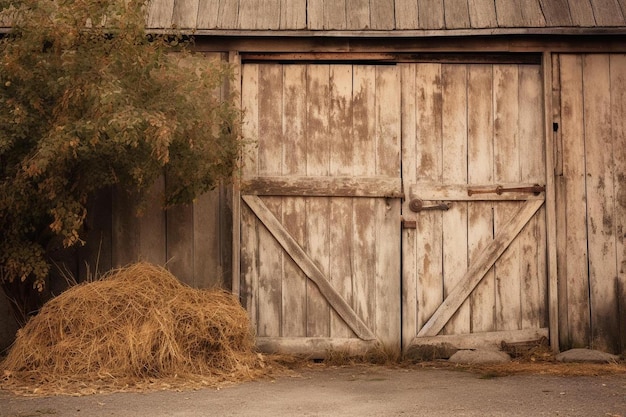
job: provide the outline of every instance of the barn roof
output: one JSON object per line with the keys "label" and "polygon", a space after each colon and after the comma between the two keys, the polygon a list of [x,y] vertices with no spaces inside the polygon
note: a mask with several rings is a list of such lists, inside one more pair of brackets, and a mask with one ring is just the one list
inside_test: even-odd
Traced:
{"label": "barn roof", "polygon": [[333,35],[338,36],[422,36],[524,34],[597,34],[626,33],[626,0],[269,0],[153,0],[149,6],[148,27],[154,31],[176,28],[188,33],[234,35],[244,33],[248,35],[297,36]]}

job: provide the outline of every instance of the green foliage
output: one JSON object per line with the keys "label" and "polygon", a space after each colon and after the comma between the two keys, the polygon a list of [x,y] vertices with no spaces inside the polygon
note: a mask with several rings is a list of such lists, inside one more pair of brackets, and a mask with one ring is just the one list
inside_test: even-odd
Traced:
{"label": "green foliage", "polygon": [[14,1],[0,0],[3,12],[0,20],[11,23],[12,31],[0,40],[0,243],[0,282],[31,279],[40,290],[51,267],[47,254],[50,243],[61,240],[66,248],[81,243],[80,233],[86,214],[86,203],[89,196],[105,187],[118,186],[141,196],[165,170],[168,185],[165,205],[189,202],[233,173],[241,144],[239,124],[240,114],[223,91],[224,82],[231,72],[228,67],[189,52],[184,37],[173,35],[147,35],[145,29],[146,2],[139,0],[32,0]]}

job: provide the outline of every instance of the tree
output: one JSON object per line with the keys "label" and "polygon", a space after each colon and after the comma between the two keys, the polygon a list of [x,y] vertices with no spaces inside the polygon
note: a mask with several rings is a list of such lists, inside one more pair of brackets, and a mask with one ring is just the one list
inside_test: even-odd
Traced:
{"label": "tree", "polygon": [[190,40],[174,34],[147,35],[145,24],[147,0],[14,0],[0,0],[3,21],[10,21],[11,31],[0,40],[0,279],[5,289],[17,285],[38,291],[43,289],[51,268],[48,250],[51,243],[61,241],[65,247],[81,245],[88,198],[104,188],[118,186],[140,196],[165,172],[168,184],[164,206],[188,202],[233,174],[242,142],[239,129],[240,113],[231,101],[216,94],[232,71],[225,65],[213,64],[189,51]]}

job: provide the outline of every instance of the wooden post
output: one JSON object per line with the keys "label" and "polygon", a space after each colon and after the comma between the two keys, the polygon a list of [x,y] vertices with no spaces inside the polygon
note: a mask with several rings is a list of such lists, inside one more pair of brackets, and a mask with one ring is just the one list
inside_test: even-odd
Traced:
{"label": "wooden post", "polygon": [[553,111],[552,106],[552,56],[550,52],[544,52],[542,61],[543,69],[544,101],[546,157],[546,190],[545,194],[546,214],[547,265],[548,269],[548,298],[549,320],[550,342],[552,349],[555,353],[559,351],[558,293],[556,243],[557,245],[556,232],[556,215],[555,184],[554,177],[555,173],[554,162],[554,152],[552,114]]}
{"label": "wooden post", "polygon": [[[241,202],[240,197],[240,180],[237,173],[234,175],[232,186],[232,284],[231,289],[232,293],[238,296],[240,295],[240,206]],[[241,106],[241,60],[238,51],[230,51],[228,59],[234,70],[234,76],[230,86],[231,87],[232,99],[236,101],[238,106]]]}

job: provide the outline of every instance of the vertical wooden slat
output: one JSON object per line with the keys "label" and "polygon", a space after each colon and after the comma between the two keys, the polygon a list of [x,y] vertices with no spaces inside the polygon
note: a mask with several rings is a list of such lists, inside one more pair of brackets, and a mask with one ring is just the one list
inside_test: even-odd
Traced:
{"label": "vertical wooden slat", "polygon": [[[542,110],[543,99],[540,66],[519,66],[519,117],[518,121],[520,160],[520,180],[525,183],[545,183],[546,174],[545,169],[545,152],[543,114]],[[521,308],[521,323],[522,329],[545,327],[547,323],[546,316],[547,285],[546,266],[545,211],[542,207],[521,232],[518,238],[520,248]]]}
{"label": "vertical wooden slat", "polygon": [[99,276],[113,268],[112,253],[113,246],[112,237],[112,208],[113,204],[112,200],[113,192],[110,187],[99,192],[89,200],[88,205],[87,219],[85,221],[85,226],[88,230],[85,245],[79,248],[78,279],[87,279]]}
{"label": "vertical wooden slat", "polygon": [[281,0],[280,9],[280,30],[290,30],[305,29],[307,26],[306,16],[307,17],[307,0]]}
{"label": "vertical wooden slat", "polygon": [[559,279],[567,281],[567,323],[569,338],[564,344],[566,348],[590,346],[590,320],[589,283],[587,259],[587,238],[586,215],[587,195],[585,187],[585,137],[584,129],[582,60],[580,56],[572,55],[560,55],[560,66],[562,115],[563,159],[563,175],[559,203],[563,217],[557,216],[557,224],[562,223],[558,228],[560,232],[559,237],[558,252],[559,258],[564,260],[559,271]]}
{"label": "vertical wooden slat", "polygon": [[443,0],[418,0],[418,29],[443,29],[445,26],[444,15]]}
{"label": "vertical wooden slat", "polygon": [[167,231],[166,249],[167,265],[168,270],[181,281],[191,286],[195,286],[193,270],[193,261],[194,249],[193,245],[194,239],[193,205],[188,204],[169,208],[166,213]]}
{"label": "vertical wooden slat", "polygon": [[[329,65],[309,65],[307,92],[308,96],[307,105],[307,156],[306,161],[307,175],[317,175],[324,176],[329,174],[330,157],[329,118]],[[306,249],[324,275],[328,276],[329,270],[329,227],[328,222],[330,206],[330,198],[322,197],[311,197],[306,199],[307,236]],[[307,335],[315,337],[329,336],[330,314],[329,306],[316,285],[309,280],[307,290],[308,296],[307,303]]]}
{"label": "vertical wooden slat", "polygon": [[324,27],[324,4],[326,0],[320,0],[316,1],[307,1],[307,26],[309,30],[322,30]]}
{"label": "vertical wooden slat", "polygon": [[172,23],[176,28],[185,29],[189,28],[193,29],[197,27],[199,4],[199,0],[176,0],[173,10]]}
{"label": "vertical wooden slat", "polygon": [[574,26],[595,26],[596,22],[594,18],[594,15],[590,0],[569,0],[569,6],[572,19]]}
{"label": "vertical wooden slat", "polygon": [[[442,103],[441,64],[424,64],[418,66],[416,77],[416,127],[415,150],[416,170],[413,174],[413,179],[427,181],[441,181],[443,168],[442,153]],[[435,311],[443,300],[443,284],[442,275],[443,255],[442,212],[424,212],[417,215],[416,246],[416,256],[418,292],[417,331],[421,328]]]}
{"label": "vertical wooden slat", "polygon": [[615,166],[613,183],[615,190],[615,225],[616,247],[616,265],[617,273],[615,290],[617,299],[619,334],[618,352],[626,351],[626,54],[612,54],[610,58],[611,112],[611,121],[613,142],[613,157]]}
{"label": "vertical wooden slat", "polygon": [[468,0],[444,0],[445,27],[448,29],[453,29],[466,28],[470,27],[470,20],[468,4]]}
{"label": "vertical wooden slat", "polygon": [[[399,346],[400,326],[400,308],[399,304],[401,292],[400,287],[401,274],[400,269],[400,199],[375,199],[377,217],[375,225],[376,235],[375,243],[376,247],[375,258],[376,266],[375,289],[374,296],[376,300],[375,307],[376,322],[375,327],[378,338],[385,346]],[[382,176],[400,178],[400,140],[401,90],[399,70],[394,66],[379,66],[376,70],[376,119],[377,123],[376,134],[376,174]]]}
{"label": "vertical wooden slat", "polygon": [[522,11],[522,6],[518,0],[495,0],[498,27],[517,27],[524,26],[525,24]]}
{"label": "vertical wooden slat", "polygon": [[223,287],[225,283],[224,268],[221,262],[221,248],[227,245],[221,241],[221,227],[225,221],[221,201],[223,197],[223,187],[219,187],[198,197],[193,203],[192,222],[189,226],[192,230],[192,237],[188,236],[186,231],[181,238],[186,240],[182,243],[193,248],[192,264],[191,268],[193,272],[193,286],[201,288]]}
{"label": "vertical wooden slat", "polygon": [[340,1],[337,0],[333,1],[324,1],[324,30],[341,30],[346,29],[347,21],[346,12],[347,14],[345,0]]}
{"label": "vertical wooden slat", "polygon": [[[467,183],[467,67],[463,65],[442,65],[442,101],[442,162],[443,166],[442,181],[446,183]],[[467,203],[459,201],[453,203],[449,210],[443,214],[443,239],[444,253],[443,258],[444,298],[456,286],[467,270]],[[444,328],[444,334],[458,334],[469,333],[470,327],[469,303],[467,300],[459,309]]]}
{"label": "vertical wooden slat", "polygon": [[[241,255],[240,266],[241,282],[240,287],[241,301],[248,312],[253,327],[258,333],[258,247],[259,243],[258,232],[259,224],[251,210],[239,202],[241,219],[240,234]],[[258,103],[259,75],[259,64],[247,64],[242,67],[242,106],[245,116],[245,121],[242,128],[243,135],[256,143],[258,139],[259,107]],[[250,146],[243,154],[243,176],[256,176],[258,172],[258,162],[257,147]],[[234,238],[239,238],[235,234]],[[236,276],[234,280],[239,280]]]}
{"label": "vertical wooden slat", "polygon": [[524,25],[524,26],[529,27],[546,27],[546,20],[540,4],[540,0],[527,0],[522,2],[521,3],[521,9]]}
{"label": "vertical wooden slat", "polygon": [[417,1],[395,0],[395,28],[399,30],[408,29],[416,29],[418,26],[418,14]]}
{"label": "vertical wooden slat", "polygon": [[[557,241],[557,190],[555,176],[562,174],[562,170],[557,172],[554,155],[557,146],[553,143],[557,136],[553,133],[553,125],[552,116],[557,112],[556,107],[560,105],[560,99],[555,102],[555,91],[560,91],[560,82],[555,75],[558,71],[558,63],[555,67],[554,62],[558,62],[558,56],[554,56],[549,52],[544,52],[542,59],[544,106],[544,128],[546,156],[545,160],[546,180],[545,204],[546,218],[546,248],[548,283],[548,305],[550,345],[554,353],[559,352],[560,340],[559,318],[560,294],[558,275]],[[560,115],[560,108],[557,113]]]}
{"label": "vertical wooden slat", "polygon": [[238,21],[236,26],[240,29],[257,29],[257,24],[261,14],[265,14],[266,11],[260,8],[261,0],[239,0]]}
{"label": "vertical wooden slat", "polygon": [[540,0],[540,4],[546,21],[546,26],[572,26],[572,20],[568,4],[568,0]]}
{"label": "vertical wooden slat", "polygon": [[474,28],[494,28],[498,26],[495,4],[493,0],[468,0],[468,4],[471,27]]}
{"label": "vertical wooden slat", "polygon": [[217,23],[217,27],[221,29],[235,29],[238,27],[239,13],[239,6],[240,0],[220,0]]}
{"label": "vertical wooden slat", "polygon": [[172,28],[172,19],[175,0],[161,0],[159,1],[150,1],[147,12],[147,28]]}
{"label": "vertical wooden slat", "polygon": [[[519,139],[517,130],[518,124],[518,102],[519,88],[517,67],[496,65],[494,69],[494,142],[495,174],[494,178],[496,182],[520,182],[520,158]],[[519,242],[514,241],[495,264],[496,295],[496,325],[498,330],[511,330],[520,329],[521,323],[519,253]],[[511,202],[500,202],[495,206],[494,213],[495,233],[508,222],[517,210],[519,203]]]}
{"label": "vertical wooden slat", "polygon": [[[347,176],[352,174],[353,159],[352,146],[353,138],[352,125],[353,121],[352,102],[352,65],[335,65],[330,68],[330,101],[329,134],[331,139],[330,146],[330,162],[329,175],[334,176]],[[329,221],[330,225],[330,281],[333,286],[350,305],[352,305],[353,272],[352,267],[352,223],[346,220],[352,218],[352,199],[336,197],[331,200],[330,215]],[[331,312],[330,332],[332,337],[352,337],[352,332],[336,312]]]}
{"label": "vertical wooden slat", "polygon": [[[282,102],[283,80],[282,66],[278,64],[265,64],[259,67],[259,88],[258,92],[259,114],[259,175],[280,175],[282,171],[283,152],[282,121]],[[282,281],[283,277],[282,264],[283,250],[266,228],[259,228],[260,245],[259,250],[259,305],[258,328],[259,336],[281,336],[280,330],[282,306]],[[278,219],[282,219],[282,203],[280,197],[265,197],[264,202],[267,207]]]}
{"label": "vertical wooden slat", "polygon": [[600,26],[623,26],[625,23],[624,17],[618,0],[591,0],[594,17],[597,25]]}
{"label": "vertical wooden slat", "polygon": [[[411,341],[415,337],[418,326],[417,317],[418,308],[417,287],[417,231],[412,229],[404,229],[402,234],[402,347],[405,351]],[[402,142],[402,177],[405,181],[413,181],[417,171],[416,164],[417,111],[416,80],[417,65],[411,64],[402,64],[401,69],[402,99],[401,104],[402,112],[401,122]],[[413,216],[408,213],[403,213],[403,219],[413,220]]]}
{"label": "vertical wooden slat", "polygon": [[[306,175],[306,166],[301,162],[306,160],[306,102],[307,98],[306,77],[306,65],[285,65],[283,71],[284,76],[283,95],[283,138],[287,138],[283,144],[283,175]],[[306,308],[307,302],[307,278],[301,270],[290,257],[285,256],[283,260],[282,321],[283,336],[306,336],[307,328]],[[283,225],[297,242],[303,246],[306,234],[306,228],[302,221],[305,210],[305,201],[301,198],[283,198]]]}
{"label": "vertical wooden slat", "polygon": [[[234,177],[232,183],[229,188],[230,193],[226,193],[227,200],[224,202],[227,208],[230,201],[230,216],[231,234],[224,234],[224,240],[228,242],[230,239],[230,253],[226,249],[223,253],[223,256],[230,257],[230,273],[231,283],[230,288],[233,294],[240,295],[241,275],[241,257],[242,253],[241,242],[241,197],[239,185],[239,177]],[[231,51],[226,58],[233,69],[233,77],[231,81],[227,86],[227,91],[233,102],[238,108],[242,109],[242,72],[241,59],[238,51]],[[224,276],[225,287],[227,287],[227,276]],[[202,271],[194,266],[195,271]],[[200,254],[202,253],[197,251],[196,258]],[[241,155],[239,155],[239,161],[241,164]],[[201,246],[196,243],[196,247]]]}
{"label": "vertical wooden slat", "polygon": [[369,0],[345,0],[347,13],[347,29],[366,29],[371,28],[370,19],[370,5]]}
{"label": "vertical wooden slat", "polygon": [[[351,220],[353,233],[354,269],[353,283],[354,289],[354,311],[373,329],[375,324],[375,300],[372,295],[375,291],[376,263],[374,258],[376,233],[375,227],[376,215],[376,208],[374,199],[354,199],[352,216]],[[355,176],[376,175],[376,164],[372,157],[376,155],[376,67],[360,65],[353,68],[353,123],[354,135],[353,172]]]}
{"label": "vertical wooden slat", "polygon": [[[472,103],[468,110],[468,183],[492,183],[494,171],[493,124],[493,69],[491,65],[474,66],[469,67],[468,82],[468,103]],[[477,257],[486,246],[493,238],[493,205],[488,202],[469,202],[468,207],[468,238],[469,264],[475,263]],[[473,292],[470,298],[471,312],[471,326],[473,332],[495,331],[495,318],[494,314],[495,296],[495,280],[493,268],[485,276]]]}
{"label": "vertical wooden slat", "polygon": [[203,0],[199,2],[198,8],[197,27],[200,29],[214,29],[218,27],[218,15],[220,7],[220,0]]}
{"label": "vertical wooden slat", "polygon": [[615,259],[614,210],[615,201],[613,180],[614,172],[610,101],[611,93],[609,59],[609,55],[584,55],[583,60],[583,95],[586,174],[587,206],[587,223],[591,316],[592,346],[599,349],[613,352],[617,350],[619,327],[616,319],[618,315],[615,282],[617,275]]}
{"label": "vertical wooden slat", "polygon": [[380,30],[391,30],[395,28],[394,0],[370,0],[370,15],[371,29]]}

